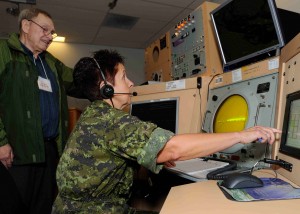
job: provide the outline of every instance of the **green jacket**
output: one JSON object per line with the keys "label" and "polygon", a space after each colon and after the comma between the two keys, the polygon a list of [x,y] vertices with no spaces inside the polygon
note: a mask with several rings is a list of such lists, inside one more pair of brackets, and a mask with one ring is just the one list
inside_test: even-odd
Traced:
{"label": "green jacket", "polygon": [[[19,165],[23,164],[38,163],[44,162],[45,158],[44,143],[42,131],[41,116],[39,98],[39,91],[37,83],[38,73],[35,66],[21,46],[18,34],[12,34],[8,40],[0,40],[0,147],[8,143],[12,146],[14,154],[14,164]],[[46,51],[45,58],[52,71],[55,73],[59,86],[60,117],[59,130],[59,135],[57,139],[59,153],[61,154],[67,139],[68,115],[66,89],[71,86],[73,80],[72,73],[72,69],[66,66],[52,55]]]}

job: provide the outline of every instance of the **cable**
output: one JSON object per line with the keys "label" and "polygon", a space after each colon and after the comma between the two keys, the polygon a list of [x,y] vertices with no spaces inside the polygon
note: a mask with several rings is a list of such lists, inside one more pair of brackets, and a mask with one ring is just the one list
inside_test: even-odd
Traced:
{"label": "cable", "polygon": [[208,84],[207,89],[207,101],[209,97],[209,87],[214,78],[222,74],[215,74],[211,79]]}
{"label": "cable", "polygon": [[[257,161],[251,169],[250,175],[251,174],[254,172],[255,168],[259,163],[264,162],[266,162],[264,160],[261,160]],[[277,171],[270,167],[265,167],[263,168],[259,168],[261,169],[265,169],[272,170],[275,174],[275,179],[279,177],[278,176]]]}
{"label": "cable", "polygon": [[279,160],[275,160],[266,158],[265,157],[262,161],[266,163],[273,164],[277,165],[291,172],[293,167],[293,164],[290,163],[280,159]]}
{"label": "cable", "polygon": [[201,125],[200,123],[201,126],[200,127],[202,130],[203,124],[202,109],[202,104],[201,99],[202,101],[201,96],[201,88],[199,88],[198,93],[199,91],[199,97],[200,101],[198,102],[200,102],[199,109],[200,113],[200,117]]}
{"label": "cable", "polygon": [[[229,174],[219,175],[220,173],[225,172],[231,170],[233,170],[237,168],[237,166],[236,162],[229,160],[214,158],[208,157],[204,159],[211,160],[215,160],[219,161],[228,162],[229,164],[229,165],[211,172],[207,174],[207,179],[210,180],[223,180],[227,178]],[[279,165],[288,168],[292,167],[290,164],[282,160],[274,160],[266,158],[263,159],[258,161],[253,165],[253,166],[250,171],[250,175],[251,174],[255,171],[258,164],[263,163],[267,163]],[[275,174],[275,179],[279,177],[278,176],[277,171],[270,167],[265,167],[265,166],[261,168],[258,169],[265,169],[272,170]]]}
{"label": "cable", "polygon": [[208,173],[206,177],[207,177],[208,180],[224,180],[229,175],[218,175],[221,173],[226,171],[233,170],[237,168],[237,166],[236,162],[229,160],[221,159],[210,157],[206,157],[205,160],[213,160],[225,162],[229,163],[229,165],[226,165],[226,166],[213,171]]}
{"label": "cable", "polygon": [[252,174],[256,166],[261,162],[262,162],[262,160],[258,160],[260,161],[257,161],[251,169],[250,174]]}
{"label": "cable", "polygon": [[[279,160],[275,160],[267,158],[264,158],[264,159],[257,161],[251,169],[251,174],[252,174],[255,168],[258,164],[263,162],[264,163],[272,164],[280,166],[285,169],[291,172],[292,170],[293,165],[292,164],[280,159]],[[275,170],[270,167],[267,168],[274,170],[273,171],[275,172],[276,176],[277,179],[277,174],[276,170]]]}
{"label": "cable", "polygon": [[[260,108],[262,107],[266,107],[266,104],[262,103],[259,103],[256,110],[255,121],[253,126],[257,126],[258,118],[259,118]],[[269,157],[270,153],[269,149],[270,145],[271,144],[266,143],[265,146],[264,156],[265,158]]]}

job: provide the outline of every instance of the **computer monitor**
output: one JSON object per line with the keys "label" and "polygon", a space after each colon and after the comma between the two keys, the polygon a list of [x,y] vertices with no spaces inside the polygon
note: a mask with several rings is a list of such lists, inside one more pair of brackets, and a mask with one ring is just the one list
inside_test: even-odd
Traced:
{"label": "computer monitor", "polygon": [[281,142],[280,146],[279,151],[287,155],[300,159],[300,91],[298,91],[287,95],[286,100],[286,104],[283,123]]}
{"label": "computer monitor", "polygon": [[251,63],[256,62],[277,54],[276,51],[283,47],[284,41],[277,12],[277,8],[274,0],[228,0],[211,12],[212,21],[220,50],[224,68],[225,71],[234,69]]}
{"label": "computer monitor", "polygon": [[292,164],[292,170],[288,170],[280,166],[277,172],[296,184],[300,186],[300,140],[298,134],[298,129],[297,125],[298,119],[298,115],[300,112],[299,101],[300,103],[300,83],[299,85],[300,75],[299,71],[300,69],[300,51],[299,47],[300,41],[300,32],[296,37],[289,42],[286,46],[282,48],[280,57],[281,67],[280,73],[282,74],[279,83],[279,88],[277,97],[276,120],[276,128],[282,130],[282,134],[276,134],[276,143],[273,144],[272,155],[273,159],[278,159],[286,162]]}
{"label": "computer monitor", "polygon": [[139,101],[131,103],[130,114],[134,116],[137,116],[140,120],[147,121],[151,122],[155,124],[159,127],[172,131],[173,133],[177,133],[178,127],[179,104],[179,98],[177,97],[171,98],[158,99]]}

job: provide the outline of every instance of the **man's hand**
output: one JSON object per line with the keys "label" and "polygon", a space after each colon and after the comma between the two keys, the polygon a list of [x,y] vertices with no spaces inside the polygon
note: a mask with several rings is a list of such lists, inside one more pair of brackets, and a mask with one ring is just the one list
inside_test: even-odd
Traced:
{"label": "man's hand", "polygon": [[11,167],[13,160],[14,157],[12,149],[10,145],[8,144],[5,145],[0,147],[0,160],[6,168],[7,168]]}

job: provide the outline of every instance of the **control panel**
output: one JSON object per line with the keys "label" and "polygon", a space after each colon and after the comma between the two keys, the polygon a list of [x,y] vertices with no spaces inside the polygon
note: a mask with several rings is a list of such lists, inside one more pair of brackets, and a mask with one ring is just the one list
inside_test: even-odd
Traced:
{"label": "control panel", "polygon": [[182,19],[170,30],[171,44],[172,76],[173,80],[203,75],[208,76],[223,72],[214,34],[213,34],[211,21],[209,13],[219,5],[217,4],[206,2],[201,5],[187,16]]}
{"label": "control panel", "polygon": [[171,33],[171,41],[172,55],[171,53],[172,61],[172,73],[174,79],[179,79],[202,73],[206,70],[205,51],[204,38],[205,40],[203,29],[202,10],[203,9],[199,8],[193,12],[183,19],[176,25]]}

